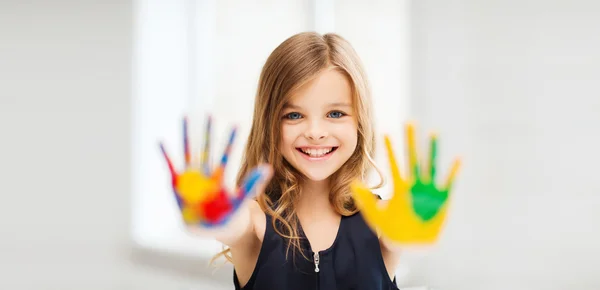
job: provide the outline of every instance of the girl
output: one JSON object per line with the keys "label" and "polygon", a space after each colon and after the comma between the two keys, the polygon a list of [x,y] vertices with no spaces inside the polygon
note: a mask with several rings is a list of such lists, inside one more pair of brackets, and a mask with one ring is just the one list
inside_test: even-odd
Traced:
{"label": "girl", "polygon": [[354,179],[366,179],[369,167],[376,167],[371,157],[374,152],[374,128],[369,87],[360,60],[349,43],[340,36],[333,34],[300,33],[286,40],[275,49],[267,60],[260,77],[255,104],[254,117],[238,179],[239,185],[251,169],[264,162],[273,166],[273,177],[256,199],[249,202],[249,223],[243,233],[235,237],[221,240],[228,246],[234,268],[234,282],[236,289],[396,289],[393,279],[399,252],[386,246],[368,226],[358,212],[348,186]]}
{"label": "girl", "polygon": [[[366,76],[358,57],[349,43],[338,35],[305,32],[292,36],[279,45],[268,58],[261,73],[255,102],[254,117],[237,182],[248,192],[256,192],[256,197],[227,208],[230,215],[218,231],[208,231],[203,226],[191,226],[189,230],[213,237],[229,247],[222,253],[234,266],[233,280],[236,289],[397,289],[394,273],[399,261],[399,251],[367,224],[358,210],[350,191],[350,184],[355,180],[365,181],[370,169],[375,169],[381,176],[372,159],[375,141],[370,92]],[[225,155],[219,173],[222,174],[227,155]],[[250,175],[250,185],[242,179]],[[180,184],[190,178],[181,178]]]}

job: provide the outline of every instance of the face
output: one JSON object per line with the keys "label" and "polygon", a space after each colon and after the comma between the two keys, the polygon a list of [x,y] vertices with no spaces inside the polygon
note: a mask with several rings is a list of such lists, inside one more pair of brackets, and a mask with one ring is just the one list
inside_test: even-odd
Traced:
{"label": "face", "polygon": [[354,115],[350,83],[345,76],[334,70],[325,70],[314,79],[300,88],[285,106],[282,115],[282,136],[280,148],[284,158],[301,173],[313,181],[321,181],[325,180],[334,173],[351,157],[357,145],[357,123]]}

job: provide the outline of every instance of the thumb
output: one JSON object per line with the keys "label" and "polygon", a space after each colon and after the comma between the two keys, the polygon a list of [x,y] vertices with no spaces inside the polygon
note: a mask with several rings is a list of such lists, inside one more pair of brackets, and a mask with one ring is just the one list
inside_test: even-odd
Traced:
{"label": "thumb", "polygon": [[379,209],[377,205],[377,201],[373,193],[364,185],[359,181],[353,181],[350,187],[353,197],[357,204],[357,205],[368,224],[369,224],[373,227],[377,226],[381,224],[382,214],[381,209]]}
{"label": "thumb", "polygon": [[241,201],[246,198],[251,198],[257,194],[264,191],[269,181],[271,180],[273,173],[272,167],[268,164],[261,164],[255,168],[248,174],[238,190],[238,201]]}

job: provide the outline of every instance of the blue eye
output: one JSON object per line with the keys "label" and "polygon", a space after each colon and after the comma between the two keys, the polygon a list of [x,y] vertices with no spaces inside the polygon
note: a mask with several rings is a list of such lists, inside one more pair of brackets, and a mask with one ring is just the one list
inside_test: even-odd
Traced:
{"label": "blue eye", "polygon": [[292,112],[292,113],[287,114],[284,116],[285,118],[294,120],[302,118],[300,114],[296,112]]}
{"label": "blue eye", "polygon": [[340,111],[335,111],[328,113],[328,117],[333,118],[340,118],[346,115],[346,114]]}

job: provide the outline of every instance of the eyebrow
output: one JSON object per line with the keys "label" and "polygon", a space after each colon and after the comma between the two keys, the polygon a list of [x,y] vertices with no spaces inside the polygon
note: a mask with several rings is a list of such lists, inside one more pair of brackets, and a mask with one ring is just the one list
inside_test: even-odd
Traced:
{"label": "eyebrow", "polygon": [[[339,102],[334,102],[336,103],[331,103],[326,106],[328,107],[351,107],[351,104],[347,103]],[[284,109],[301,109],[301,107],[290,103],[286,103],[284,106]]]}
{"label": "eyebrow", "polygon": [[300,107],[296,105],[294,105],[290,103],[286,103],[283,108],[286,109],[300,109]]}
{"label": "eyebrow", "polygon": [[339,102],[335,102],[337,103],[332,103],[327,106],[331,107],[351,107],[351,104],[347,103]]}

